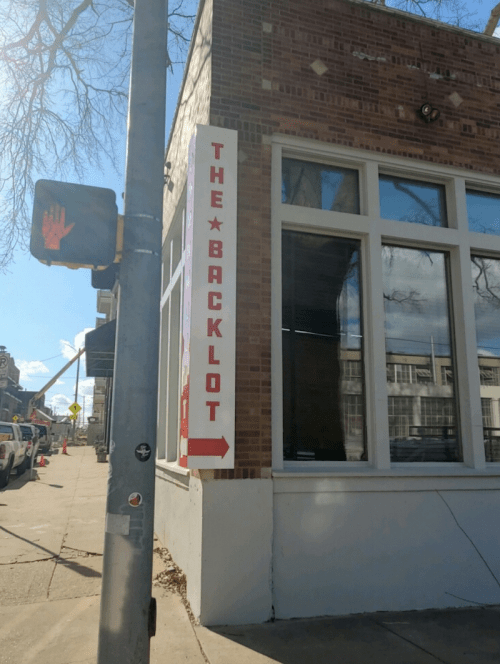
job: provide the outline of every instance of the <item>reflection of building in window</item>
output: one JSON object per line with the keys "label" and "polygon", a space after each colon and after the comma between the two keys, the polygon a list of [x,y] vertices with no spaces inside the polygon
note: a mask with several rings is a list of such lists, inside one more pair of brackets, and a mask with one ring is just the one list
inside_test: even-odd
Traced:
{"label": "reflection of building in window", "polygon": [[442,365],[441,368],[441,383],[444,385],[453,385],[453,373],[451,367],[446,366]]}
{"label": "reflection of building in window", "polygon": [[454,399],[450,398],[421,397],[421,425],[429,427],[436,427],[436,435],[442,435],[441,429],[444,427],[455,427]]}
{"label": "reflection of building in window", "polygon": [[482,417],[483,427],[493,427],[492,409],[492,400],[487,398],[481,398],[481,403]]}
{"label": "reflection of building in window", "polygon": [[481,385],[500,386],[500,372],[498,367],[494,367],[480,366],[480,381]]}
{"label": "reflection of building in window", "polygon": [[388,397],[389,419],[389,435],[391,439],[406,439],[409,435],[409,427],[414,423],[413,413],[414,401],[414,397]]}
{"label": "reflection of building in window", "polygon": [[353,360],[342,360],[343,380],[351,380],[360,381],[362,378],[362,366],[361,361]]}

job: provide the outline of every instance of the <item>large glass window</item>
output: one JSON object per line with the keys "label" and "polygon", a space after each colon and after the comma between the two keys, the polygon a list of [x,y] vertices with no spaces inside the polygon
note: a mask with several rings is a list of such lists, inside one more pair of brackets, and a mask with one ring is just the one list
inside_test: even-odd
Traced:
{"label": "large glass window", "polygon": [[282,234],[282,343],[283,365],[283,442],[285,459],[308,460],[356,461],[366,459],[366,447],[362,358],[361,285],[360,274],[360,242],[356,240],[284,230]]}
{"label": "large glass window", "polygon": [[469,224],[469,230],[475,232],[500,235],[500,194],[489,193],[468,189],[466,193],[467,209]]}
{"label": "large glass window", "polygon": [[[388,392],[390,397],[411,397],[416,399],[416,407],[412,412],[412,422],[405,437],[401,435],[403,427],[394,420],[396,413],[389,413],[389,429],[395,434],[391,438],[391,461],[460,461],[460,450],[456,422],[456,402],[453,381],[443,387],[438,365],[445,364],[453,370],[453,360],[447,261],[447,256],[441,252],[391,246],[384,246],[382,253],[383,277],[383,293],[385,310],[386,358],[388,366],[395,366],[395,371],[388,375]],[[416,382],[411,381],[412,372],[408,370],[408,364],[415,366]]]}
{"label": "large glass window", "polygon": [[489,417],[485,417],[485,407],[484,402],[493,400],[497,405],[497,410],[500,396],[500,260],[478,256],[472,256],[471,261],[478,359],[480,378],[480,394],[483,407],[483,431],[486,457],[487,461],[500,461],[500,422],[494,417],[491,408]]}
{"label": "large glass window", "polygon": [[[282,320],[273,308],[272,342],[278,346],[281,334],[282,358],[272,357],[279,383],[273,382],[273,397],[283,409],[283,417],[272,419],[275,470],[297,467],[288,461],[323,461],[339,462],[356,461],[366,461],[384,473],[390,464],[412,463],[412,472],[455,461],[483,471],[486,458],[490,475],[500,468],[500,180],[460,169],[367,151],[323,143],[315,161],[316,142],[306,153],[305,141],[285,136],[273,138],[273,165],[281,162],[280,187],[273,187],[272,247],[275,257],[282,235],[281,276],[273,270],[273,295],[281,286]],[[477,338],[477,374],[468,381],[465,373],[471,365],[465,354]],[[476,329],[463,319],[474,303]],[[471,275],[467,277],[471,255]]]}
{"label": "large glass window", "polygon": [[379,180],[380,204],[380,213],[383,218],[435,226],[447,226],[445,187],[442,185],[386,175],[380,175]]}
{"label": "large glass window", "polygon": [[285,158],[282,165],[282,202],[289,204],[349,213],[359,214],[359,187],[357,170]]}

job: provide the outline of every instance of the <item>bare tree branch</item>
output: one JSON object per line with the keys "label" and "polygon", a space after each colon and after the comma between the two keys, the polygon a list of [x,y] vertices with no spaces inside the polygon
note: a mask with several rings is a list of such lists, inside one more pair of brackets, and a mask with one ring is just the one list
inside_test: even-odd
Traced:
{"label": "bare tree branch", "polygon": [[[133,11],[134,0],[0,0],[0,83],[2,90],[0,101],[0,271],[12,261],[15,249],[27,247],[31,222],[30,209],[35,180],[41,177],[61,179],[70,174],[82,180],[89,170],[101,169],[105,157],[118,170],[115,128],[124,122],[127,106]],[[185,10],[190,0],[178,0],[168,18],[173,38],[169,46],[173,62],[182,62],[187,52],[194,16]]]}

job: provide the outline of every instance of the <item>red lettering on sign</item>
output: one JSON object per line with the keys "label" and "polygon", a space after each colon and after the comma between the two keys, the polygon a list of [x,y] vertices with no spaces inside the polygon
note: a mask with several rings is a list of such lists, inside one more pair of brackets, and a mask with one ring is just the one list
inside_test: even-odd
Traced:
{"label": "red lettering on sign", "polygon": [[220,402],[214,401],[207,401],[206,404],[210,409],[210,421],[215,421],[216,419],[216,406],[220,406]]}
{"label": "red lettering on sign", "polygon": [[211,145],[215,148],[215,159],[218,160],[220,159],[220,151],[224,146],[224,144],[218,143],[213,142]]}
{"label": "red lettering on sign", "polygon": [[220,384],[221,386],[220,374],[206,374],[206,392],[216,393],[220,392]]}
{"label": "red lettering on sign", "polygon": [[220,240],[209,240],[209,257],[214,258],[223,258],[223,242]]}
{"label": "red lettering on sign", "polygon": [[222,284],[222,266],[212,266],[212,265],[208,267],[208,282],[209,284],[213,283]]}
{"label": "red lettering on sign", "polygon": [[222,298],[222,293],[218,292],[209,292],[208,295],[208,309],[211,310],[221,310],[222,306],[220,302],[217,303],[213,301],[216,299],[221,300]]}
{"label": "red lettering on sign", "polygon": [[211,193],[211,207],[216,208],[221,208],[223,207],[222,202],[222,198],[223,192],[219,191],[212,190]]}
{"label": "red lettering on sign", "polygon": [[215,322],[213,318],[209,318],[207,321],[207,336],[213,336],[213,334],[218,337],[222,338],[222,334],[218,328],[219,325],[222,321],[222,319],[216,319]]}
{"label": "red lettering on sign", "polygon": [[208,363],[211,365],[216,365],[220,364],[220,360],[216,360],[214,356],[214,351],[215,347],[213,345],[209,345],[209,354]]}
{"label": "red lettering on sign", "polygon": [[225,168],[221,167],[217,170],[216,167],[212,166],[210,168],[210,181],[211,183],[215,183],[216,178],[218,181],[220,185],[224,184],[224,169]]}

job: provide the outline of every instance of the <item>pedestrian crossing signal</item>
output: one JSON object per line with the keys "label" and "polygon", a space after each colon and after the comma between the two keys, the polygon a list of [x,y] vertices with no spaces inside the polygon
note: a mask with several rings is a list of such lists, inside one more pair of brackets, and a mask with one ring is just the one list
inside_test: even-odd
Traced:
{"label": "pedestrian crossing signal", "polygon": [[116,251],[117,211],[115,191],[108,189],[48,180],[38,180],[35,186],[35,191],[30,248],[32,255],[45,264],[63,265],[74,268],[83,267],[95,269],[107,267],[113,263]]}

